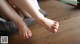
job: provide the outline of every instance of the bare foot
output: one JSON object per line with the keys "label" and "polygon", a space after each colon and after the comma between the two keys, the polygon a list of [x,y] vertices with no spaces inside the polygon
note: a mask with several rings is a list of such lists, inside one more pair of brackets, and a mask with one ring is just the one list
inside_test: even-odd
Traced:
{"label": "bare foot", "polygon": [[56,33],[59,26],[59,23],[50,19],[46,18],[44,18],[37,21],[43,26],[43,27],[49,31],[54,33],[55,31]]}
{"label": "bare foot", "polygon": [[30,38],[32,35],[32,34],[28,27],[26,26],[22,27],[20,27],[19,31],[21,38],[26,39],[26,38]]}

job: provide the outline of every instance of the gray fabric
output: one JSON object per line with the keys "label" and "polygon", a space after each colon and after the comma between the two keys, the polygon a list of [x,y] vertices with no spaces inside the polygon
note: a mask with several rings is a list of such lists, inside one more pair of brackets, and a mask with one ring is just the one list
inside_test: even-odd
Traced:
{"label": "gray fabric", "polygon": [[[0,20],[0,35],[9,35],[13,33],[18,32],[18,29],[16,25],[11,21],[6,21]],[[34,19],[30,18],[26,18],[28,19],[24,19],[24,22],[27,23],[25,24],[29,26],[30,25],[34,22]]]}
{"label": "gray fabric", "polygon": [[[11,21],[6,21],[0,20],[1,21],[0,24],[1,24],[6,27],[3,28],[7,27],[6,28],[8,29],[2,29],[3,30],[14,31],[16,31],[18,29],[16,25]],[[34,22],[34,19],[30,18],[26,18],[28,19],[24,19],[24,21],[28,27],[30,25]],[[1,30],[1,26],[0,29]]]}
{"label": "gray fabric", "polygon": [[35,19],[31,18],[26,18],[28,19],[24,19],[24,21],[28,27],[30,25],[35,21]]}

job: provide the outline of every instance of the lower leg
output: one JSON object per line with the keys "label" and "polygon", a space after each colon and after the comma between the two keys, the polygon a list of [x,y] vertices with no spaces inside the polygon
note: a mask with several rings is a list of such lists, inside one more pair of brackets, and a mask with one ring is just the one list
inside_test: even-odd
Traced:
{"label": "lower leg", "polygon": [[1,11],[3,10],[0,10],[0,17],[5,20],[9,21],[10,19],[8,17],[4,15],[5,13]]}
{"label": "lower leg", "polygon": [[41,9],[37,0],[32,0],[33,3],[36,8],[37,9],[38,9],[40,13],[44,15],[44,16],[48,14],[43,10]]}
{"label": "lower leg", "polygon": [[19,9],[18,7],[20,14],[21,14],[25,17],[32,18],[32,16],[24,10],[23,9]]}
{"label": "lower leg", "polygon": [[37,0],[32,0],[33,2],[33,3],[38,10],[40,9],[40,7]]}
{"label": "lower leg", "polygon": [[[33,4],[31,0],[13,0],[16,5],[21,9],[25,10],[26,11],[32,16],[37,19],[37,18],[41,17],[45,18],[44,17],[36,8]],[[21,5],[21,3],[22,3],[22,4]],[[24,5],[24,6],[23,7],[23,5]],[[21,8],[21,6],[22,6],[22,7]],[[39,16],[39,14],[40,14],[40,15]]]}

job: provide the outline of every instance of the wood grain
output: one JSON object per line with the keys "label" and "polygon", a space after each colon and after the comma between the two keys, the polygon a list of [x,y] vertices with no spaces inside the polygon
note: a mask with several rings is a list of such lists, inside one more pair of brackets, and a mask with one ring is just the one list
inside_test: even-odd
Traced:
{"label": "wood grain", "polygon": [[10,37],[9,40],[9,44],[80,44],[80,33],[79,35],[80,31],[80,10],[73,10],[74,7],[71,6],[66,4],[63,4],[57,1],[53,0],[47,0],[49,1],[44,1],[39,3],[42,9],[45,9],[43,10],[47,11],[48,15],[46,16],[49,18],[60,22],[60,26],[58,32],[56,33],[51,33],[47,31],[42,27],[38,24],[36,23],[35,23],[28,27],[31,29],[31,30],[33,34],[33,35],[30,39],[24,40],[20,39],[20,38],[18,33],[11,35],[13,36],[8,36]]}

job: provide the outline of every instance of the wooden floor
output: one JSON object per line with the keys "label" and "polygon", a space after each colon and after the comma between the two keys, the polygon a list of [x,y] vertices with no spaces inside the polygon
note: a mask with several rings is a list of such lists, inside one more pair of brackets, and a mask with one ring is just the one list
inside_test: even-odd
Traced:
{"label": "wooden floor", "polygon": [[21,40],[17,33],[11,36],[8,37],[10,37],[9,40],[9,44],[80,44],[80,10],[73,10],[74,7],[66,4],[64,4],[54,0],[47,0],[49,1],[44,1],[40,2],[40,4],[41,8],[45,10],[45,12],[46,10],[48,14],[47,17],[54,20],[59,21],[60,25],[59,29],[57,33],[51,33],[47,31],[42,27],[38,24],[36,23],[35,23],[30,26],[29,26],[33,34],[33,36],[29,39],[25,40]]}

